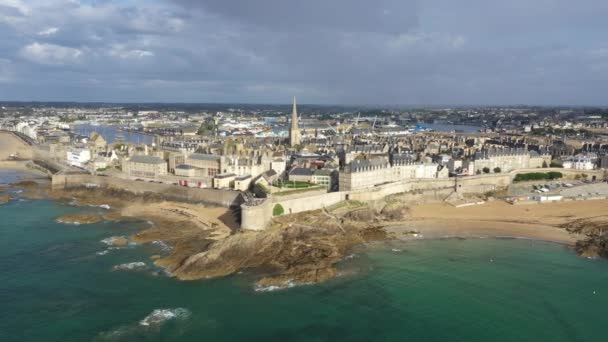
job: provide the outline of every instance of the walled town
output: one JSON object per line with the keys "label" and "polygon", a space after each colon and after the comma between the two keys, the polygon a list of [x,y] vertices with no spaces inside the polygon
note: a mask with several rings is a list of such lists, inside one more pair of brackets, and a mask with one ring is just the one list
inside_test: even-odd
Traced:
{"label": "walled town", "polygon": [[[291,108],[276,107],[264,108],[150,109],[146,108],[40,105],[15,104],[3,106],[0,112],[0,133],[13,138],[1,140],[0,159],[30,159],[53,174],[53,186],[60,187],[119,184],[122,188],[139,191],[169,192],[205,203],[232,207],[243,229],[264,230],[274,217],[329,207],[344,201],[373,201],[395,194],[421,192],[456,205],[473,205],[484,194],[503,189],[523,176],[538,177],[537,183],[527,186],[512,186],[502,197],[511,203],[541,202],[606,197],[605,170],[608,166],[608,115],[600,109],[560,108],[462,108],[407,110],[304,107],[301,113],[294,97]],[[573,174],[571,181],[561,178]],[[590,191],[589,183],[597,184]]]}
{"label": "walled town", "polygon": [[154,261],[177,279],[196,279],[223,276],[249,269],[274,269],[255,282],[261,288],[321,282],[337,275],[336,265],[358,244],[379,240],[402,240],[456,236],[506,236],[531,238],[573,245],[583,257],[608,256],[605,216],[597,215],[608,199],[608,112],[592,108],[498,108],[384,109],[298,106],[295,97],[291,106],[223,106],[217,105],[151,107],[139,105],[105,107],[91,104],[6,104],[0,108],[0,163],[12,163],[43,172],[51,179],[50,189],[42,192],[25,183],[26,194],[39,198],[49,197],[110,209],[106,215],[69,215],[58,218],[58,222],[86,223],[134,218],[149,221],[153,227],[129,237],[117,237],[112,243],[147,243],[163,241],[174,247],[172,252]]}

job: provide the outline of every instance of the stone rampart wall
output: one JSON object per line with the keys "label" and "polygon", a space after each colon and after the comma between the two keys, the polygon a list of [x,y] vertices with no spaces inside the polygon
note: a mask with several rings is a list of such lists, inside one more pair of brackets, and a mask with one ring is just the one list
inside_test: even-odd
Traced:
{"label": "stone rampart wall", "polygon": [[139,181],[134,181],[111,177],[98,176],[83,174],[55,174],[52,178],[52,184],[53,188],[72,188],[86,185],[90,186],[113,187],[137,194],[152,193],[161,195],[169,200],[174,200],[205,204],[226,207],[239,207],[243,202],[242,195],[237,191],[228,190],[206,189],[190,188],[167,184],[163,184]]}

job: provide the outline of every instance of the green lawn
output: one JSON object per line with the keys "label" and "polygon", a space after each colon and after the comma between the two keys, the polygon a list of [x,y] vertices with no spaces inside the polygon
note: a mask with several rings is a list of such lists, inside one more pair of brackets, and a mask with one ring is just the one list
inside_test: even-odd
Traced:
{"label": "green lawn", "polygon": [[312,184],[307,182],[295,181],[287,181],[283,182],[274,182],[272,185],[276,187],[282,188],[299,189],[308,188],[314,185]]}

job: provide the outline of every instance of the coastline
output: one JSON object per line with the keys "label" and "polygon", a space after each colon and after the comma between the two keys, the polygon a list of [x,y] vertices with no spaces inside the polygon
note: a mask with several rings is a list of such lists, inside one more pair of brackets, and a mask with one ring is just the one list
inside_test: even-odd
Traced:
{"label": "coastline", "polygon": [[503,221],[484,221],[462,220],[415,220],[407,222],[407,225],[399,224],[386,226],[385,229],[390,236],[398,240],[407,241],[452,238],[503,238],[526,239],[555,243],[570,246],[574,246],[578,240],[582,238],[582,235],[569,233],[564,229],[551,226],[509,222]]}
{"label": "coastline", "polygon": [[[0,170],[16,171],[29,172],[39,172],[31,168],[27,167],[28,162],[30,161],[12,160],[1,160],[0,163]],[[42,174],[41,171],[40,174]]]}
{"label": "coastline", "polygon": [[[597,217],[602,208],[608,207],[608,201],[582,201],[525,206],[516,206],[500,201],[492,201],[482,205],[460,208],[443,203],[426,203],[409,206],[404,202],[382,201],[371,204],[352,203],[334,208],[277,217],[265,231],[240,231],[233,213],[227,208],[208,207],[200,204],[168,201],[158,197],[147,197],[112,188],[52,190],[42,182],[37,187],[26,181],[14,186],[27,188],[24,196],[31,194],[80,206],[107,207],[101,218],[108,221],[122,221],[134,219],[150,222],[151,227],[131,235],[128,240],[139,243],[164,242],[173,248],[169,255],[152,258],[155,264],[165,269],[174,277],[181,280],[191,280],[221,277],[252,269],[259,277],[255,287],[290,287],[296,284],[320,283],[338,275],[336,265],[350,254],[354,248],[376,241],[405,241],[453,238],[518,238],[550,242],[577,247],[578,253],[590,258],[578,249],[578,243],[590,235],[586,232],[572,232],[567,225]],[[11,162],[0,167],[30,171],[23,163]]]}

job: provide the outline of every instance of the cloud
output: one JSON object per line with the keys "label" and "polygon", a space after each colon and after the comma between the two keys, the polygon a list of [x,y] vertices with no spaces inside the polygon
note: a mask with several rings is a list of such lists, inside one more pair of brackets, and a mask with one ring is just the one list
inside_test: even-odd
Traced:
{"label": "cloud", "polygon": [[52,44],[35,42],[24,47],[21,51],[21,55],[28,60],[39,64],[54,65],[71,64],[80,62],[83,56],[83,50]]}
{"label": "cloud", "polygon": [[51,36],[57,34],[58,31],[59,33],[59,28],[55,27],[50,27],[48,28],[38,32],[38,35],[43,36]]}
{"label": "cloud", "polygon": [[604,32],[608,32],[608,1],[590,0],[574,3],[566,0],[508,1],[466,0],[462,2],[447,0],[319,0],[297,1],[273,0],[95,0],[0,0],[0,69],[2,80],[0,94],[10,99],[130,101],[243,102],[286,102],[295,94],[304,102],[386,104],[458,104],[477,103],[604,104],[608,74]]}
{"label": "cloud", "polygon": [[130,49],[124,44],[117,44],[112,46],[109,52],[109,56],[117,57],[121,59],[140,59],[148,57],[152,57],[155,55],[152,51],[137,49]]}
{"label": "cloud", "polygon": [[372,2],[367,0],[310,0],[304,1],[260,0],[256,1],[240,0],[225,1],[221,0],[173,0],[177,3],[187,8],[198,8],[246,25],[284,31],[283,32],[317,30],[339,30],[351,32],[375,32],[398,33],[417,24],[418,0],[377,0]]}

